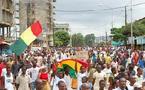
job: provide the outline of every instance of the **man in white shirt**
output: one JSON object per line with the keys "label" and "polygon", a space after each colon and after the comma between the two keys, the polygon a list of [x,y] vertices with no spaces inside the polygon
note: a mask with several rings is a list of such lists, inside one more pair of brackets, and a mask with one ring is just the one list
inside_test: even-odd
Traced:
{"label": "man in white shirt", "polygon": [[31,86],[33,86],[31,88],[33,89],[31,90],[36,90],[36,81],[38,77],[39,71],[39,67],[37,67],[36,61],[34,61],[32,62],[33,66],[32,68],[28,69],[29,74],[31,78],[32,82]]}
{"label": "man in white shirt", "polygon": [[66,66],[65,71],[64,78],[66,82],[67,88],[68,90],[72,90],[71,86],[72,82],[72,79],[70,75],[69,74],[69,68],[67,67]]}
{"label": "man in white shirt", "polygon": [[57,71],[57,75],[55,75],[55,76],[51,82],[52,90],[59,90],[58,87],[58,82],[61,81],[63,81],[66,85],[66,82],[64,78],[64,73],[61,71]]}
{"label": "man in white shirt", "polygon": [[94,82],[94,90],[97,90],[99,86],[99,81],[102,80],[106,80],[106,76],[105,72],[103,72],[100,65],[97,66],[97,71],[93,74]]}
{"label": "man in white shirt", "polygon": [[22,71],[21,75],[19,75],[16,79],[16,87],[17,89],[15,90],[32,90],[30,89],[31,83],[31,79],[26,73],[26,68],[25,65],[22,69]]}
{"label": "man in white shirt", "polygon": [[101,72],[104,72],[107,80],[106,79],[107,83],[106,81],[107,85],[105,86],[109,87],[109,77],[112,75],[111,66],[110,64],[107,64],[106,68]]}
{"label": "man in white shirt", "polygon": [[80,69],[80,72],[77,73],[77,81],[78,87],[77,85],[77,90],[80,90],[80,86],[82,85],[82,78],[85,76],[87,76],[86,68],[82,66]]}
{"label": "man in white shirt", "polygon": [[143,80],[143,70],[141,68],[137,68],[136,81],[137,83],[142,84]]}

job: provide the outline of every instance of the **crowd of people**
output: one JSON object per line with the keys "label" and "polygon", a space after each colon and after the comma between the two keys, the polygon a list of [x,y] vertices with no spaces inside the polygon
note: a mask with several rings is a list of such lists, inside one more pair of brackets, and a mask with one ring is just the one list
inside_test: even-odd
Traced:
{"label": "crowd of people", "polygon": [[[125,47],[93,47],[91,48],[66,48],[48,49],[50,50],[45,49],[33,51],[29,50],[26,50],[22,55],[18,56],[13,55],[9,58],[6,58],[0,57],[0,73],[1,77],[0,82],[0,88],[4,88],[7,90],[145,90],[145,51],[137,50],[126,49]],[[83,66],[81,66],[80,71],[76,70],[76,74],[77,78],[74,78],[70,76],[70,70],[69,72],[70,67],[68,67],[64,69],[58,70],[57,68],[58,62],[59,62],[66,59],[78,59],[77,54],[81,51],[86,51],[89,53],[87,54],[88,58],[87,59],[83,59],[83,61],[87,62],[89,66],[87,68]]]}

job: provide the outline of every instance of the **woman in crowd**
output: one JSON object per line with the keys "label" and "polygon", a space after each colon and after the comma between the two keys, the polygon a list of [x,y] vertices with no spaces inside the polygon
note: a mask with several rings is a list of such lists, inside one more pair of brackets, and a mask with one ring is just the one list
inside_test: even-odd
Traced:
{"label": "woman in crowd", "polygon": [[43,67],[39,75],[39,80],[41,81],[40,85],[41,83],[41,87],[40,90],[52,90],[50,88],[49,77],[46,67]]}

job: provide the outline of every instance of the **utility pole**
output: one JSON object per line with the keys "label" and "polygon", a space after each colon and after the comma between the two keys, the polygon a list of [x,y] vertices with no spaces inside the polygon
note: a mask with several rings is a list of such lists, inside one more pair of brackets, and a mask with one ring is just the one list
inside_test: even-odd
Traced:
{"label": "utility pole", "polygon": [[30,25],[30,6],[31,8],[30,4],[30,0],[29,1],[27,4],[27,27],[31,26]]}
{"label": "utility pole", "polygon": [[125,26],[127,26],[127,10],[125,5]]}
{"label": "utility pole", "polygon": [[31,25],[35,20],[35,2],[36,1],[32,0],[31,9],[31,15],[32,13],[31,20]]}
{"label": "utility pole", "polygon": [[133,12],[132,14],[132,0],[131,1],[131,47],[133,50],[134,46],[132,45],[134,45],[133,32],[133,23],[132,18],[133,20],[132,16]]}
{"label": "utility pole", "polygon": [[114,26],[114,14],[113,16],[114,12],[112,8],[112,30]]}
{"label": "utility pole", "polygon": [[54,40],[55,34],[54,36],[55,32],[55,24],[53,22],[53,31],[52,29],[53,33],[53,46],[55,46],[55,38]]}
{"label": "utility pole", "polygon": [[107,32],[105,32],[106,36],[106,46],[107,44],[107,40],[108,42],[107,37]]}
{"label": "utility pole", "polygon": [[72,47],[72,37],[71,30],[69,28],[70,34],[70,47]]}
{"label": "utility pole", "polygon": [[29,0],[28,4],[27,5],[27,27],[29,27],[35,20],[35,13],[34,8],[35,10],[35,4],[34,0]]}
{"label": "utility pole", "polygon": [[[125,32],[127,29],[126,30],[127,23],[127,6],[125,6]],[[127,40],[125,40],[125,44],[127,47]]]}

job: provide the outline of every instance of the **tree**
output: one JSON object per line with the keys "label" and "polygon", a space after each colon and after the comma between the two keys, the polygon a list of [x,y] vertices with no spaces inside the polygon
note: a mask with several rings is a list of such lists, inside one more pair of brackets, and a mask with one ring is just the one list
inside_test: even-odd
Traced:
{"label": "tree", "polygon": [[93,46],[95,43],[95,35],[93,34],[87,34],[85,37],[85,44],[89,46]]}
{"label": "tree", "polygon": [[76,33],[78,34],[73,34],[72,37],[72,46],[75,47],[80,47],[84,46],[84,38],[82,34],[80,33]]}
{"label": "tree", "polygon": [[[123,41],[127,39],[125,38],[127,38],[125,34],[123,34],[123,31],[125,31],[121,28],[114,28],[112,29],[111,30],[111,34],[113,34],[113,40],[116,41]],[[127,33],[127,35],[128,35],[128,34]]]}
{"label": "tree", "polygon": [[70,41],[70,37],[68,32],[62,31],[58,31],[54,33],[54,45],[58,47],[63,46],[67,46],[68,45]]}
{"label": "tree", "polygon": [[[123,26],[120,28],[112,28],[111,30],[111,34],[113,34],[113,40],[118,41],[126,41],[128,36],[129,38],[131,35],[131,24],[129,24],[131,23],[127,24],[127,26]],[[135,37],[145,35],[145,18],[138,20],[134,22],[133,23],[133,36]]]}

